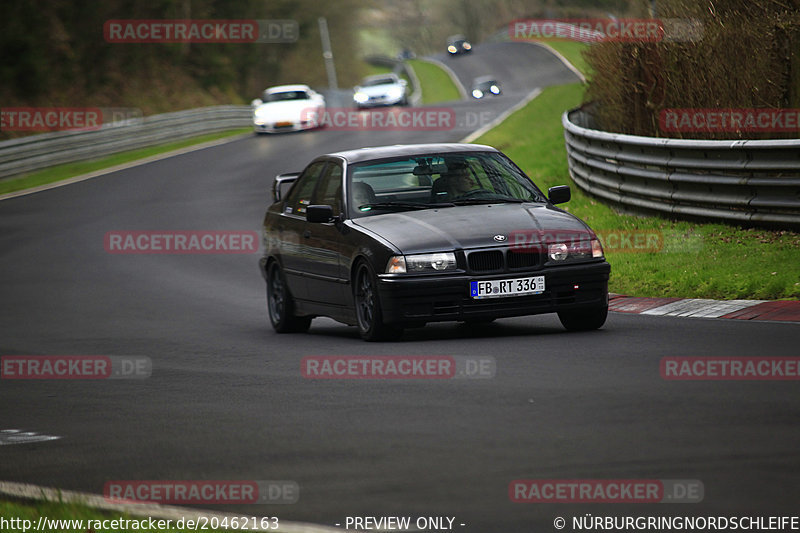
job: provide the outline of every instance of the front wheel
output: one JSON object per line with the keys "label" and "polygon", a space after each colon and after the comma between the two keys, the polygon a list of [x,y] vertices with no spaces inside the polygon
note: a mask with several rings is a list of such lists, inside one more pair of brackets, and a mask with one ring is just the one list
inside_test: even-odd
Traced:
{"label": "front wheel", "polygon": [[275,331],[281,333],[306,332],[309,328],[313,317],[299,317],[294,315],[294,304],[283,274],[281,268],[276,262],[271,262],[268,268],[267,274],[267,301],[270,321]]}
{"label": "front wheel", "polygon": [[363,260],[357,267],[355,272],[353,290],[359,333],[362,338],[367,341],[375,341],[394,340],[402,336],[402,329],[384,324],[377,288],[376,276],[370,265]]}
{"label": "front wheel", "polygon": [[607,318],[608,308],[607,304],[601,307],[597,307],[564,311],[558,312],[558,316],[563,326],[570,331],[585,331],[597,329],[604,325]]}

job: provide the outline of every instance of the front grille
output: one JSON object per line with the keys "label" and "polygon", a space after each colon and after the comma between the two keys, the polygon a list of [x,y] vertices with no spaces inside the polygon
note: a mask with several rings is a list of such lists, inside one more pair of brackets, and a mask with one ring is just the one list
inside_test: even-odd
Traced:
{"label": "front grille", "polygon": [[485,272],[500,271],[504,269],[503,253],[499,250],[492,250],[488,251],[481,251],[473,252],[468,255],[468,264],[471,271],[476,272]]}
{"label": "front grille", "polygon": [[540,254],[527,251],[521,251],[510,248],[497,248],[489,250],[479,250],[467,252],[467,263],[469,271],[473,273],[494,273],[514,271],[531,270],[537,268],[540,264]]}
{"label": "front grille", "polygon": [[513,269],[528,268],[535,267],[538,263],[538,254],[530,252],[521,252],[509,249],[506,256],[507,260],[508,268]]}

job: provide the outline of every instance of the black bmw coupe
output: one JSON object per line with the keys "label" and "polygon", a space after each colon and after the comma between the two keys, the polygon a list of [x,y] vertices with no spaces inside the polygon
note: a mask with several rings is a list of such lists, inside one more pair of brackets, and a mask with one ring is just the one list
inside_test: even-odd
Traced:
{"label": "black bmw coupe", "polygon": [[551,187],[547,196],[504,154],[489,146],[466,144],[425,144],[366,148],[317,156],[302,172],[278,175],[273,185],[274,204],[268,209],[263,222],[264,252],[259,265],[267,286],[267,306],[272,327],[279,333],[307,331],[314,317],[325,316],[357,327],[362,338],[369,341],[397,339],[404,329],[436,321],[488,322],[498,318],[556,312],[569,331],[601,328],[607,318],[609,266],[595,233],[580,219],[555,206],[570,199],[569,186]]}

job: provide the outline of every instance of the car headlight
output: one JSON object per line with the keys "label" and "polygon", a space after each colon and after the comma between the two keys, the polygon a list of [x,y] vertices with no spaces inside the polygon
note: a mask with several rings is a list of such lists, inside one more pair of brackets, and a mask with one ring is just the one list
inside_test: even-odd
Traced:
{"label": "car headlight", "polygon": [[477,99],[478,99],[482,98],[483,94],[483,92],[482,91],[478,89],[474,89],[472,92],[472,96]]}
{"label": "car headlight", "polygon": [[356,102],[359,103],[364,103],[368,101],[369,97],[365,93],[361,92],[356,92],[353,97]]}
{"label": "car headlight", "polygon": [[603,250],[601,244],[596,238],[590,241],[582,241],[563,243],[548,244],[548,259],[547,263],[552,264],[585,260],[595,258],[603,258]]}
{"label": "car headlight", "polygon": [[493,85],[490,87],[490,91],[494,94],[496,95],[500,94],[500,90],[498,86],[497,85]]}
{"label": "car headlight", "polygon": [[449,53],[455,54],[457,51],[456,47],[453,45],[449,45],[447,49]]}
{"label": "car headlight", "polygon": [[387,273],[420,273],[449,271],[456,270],[456,258],[453,252],[439,253],[417,254],[405,256],[393,256],[388,262],[385,271]]}
{"label": "car headlight", "polygon": [[471,44],[467,42],[466,42],[462,45],[465,50],[471,50]]}

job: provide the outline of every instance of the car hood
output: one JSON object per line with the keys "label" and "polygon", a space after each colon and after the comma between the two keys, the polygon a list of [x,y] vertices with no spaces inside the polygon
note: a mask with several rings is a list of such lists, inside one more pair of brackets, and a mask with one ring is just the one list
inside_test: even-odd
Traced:
{"label": "car hood", "polygon": [[365,94],[370,97],[387,95],[394,90],[402,91],[402,86],[397,84],[384,84],[386,85],[381,85],[365,87],[359,87],[358,91]]}
{"label": "car hood", "polygon": [[256,116],[266,118],[277,120],[297,120],[301,118],[308,119],[305,115],[311,110],[320,107],[321,103],[310,100],[294,100],[282,102],[271,102],[262,104],[257,107],[254,112]]}
{"label": "car hood", "polygon": [[[551,235],[564,234],[583,237],[587,236],[588,226],[575,216],[543,204],[488,204],[389,213],[354,219],[353,223],[388,240],[404,254],[508,245],[520,234],[540,236],[544,233]],[[506,240],[499,242],[495,239],[496,234],[505,236]]]}

